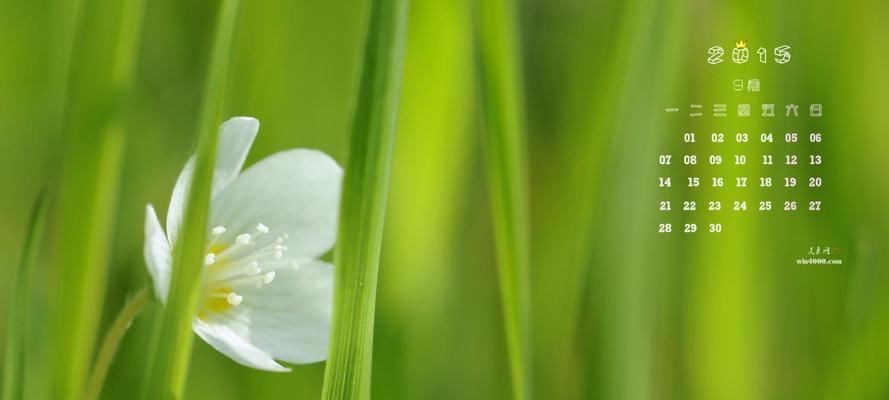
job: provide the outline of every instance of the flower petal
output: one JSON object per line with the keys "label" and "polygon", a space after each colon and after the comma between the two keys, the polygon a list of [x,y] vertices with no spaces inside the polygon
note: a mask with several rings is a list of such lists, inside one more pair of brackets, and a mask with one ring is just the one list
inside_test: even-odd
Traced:
{"label": "flower petal", "polygon": [[250,367],[258,369],[276,372],[286,372],[291,370],[282,366],[273,360],[271,356],[245,340],[243,337],[237,334],[227,325],[219,323],[208,323],[196,318],[192,326],[195,333],[214,348],[240,364]]}
{"label": "flower petal", "polygon": [[169,286],[171,274],[171,248],[161,226],[155,211],[152,205],[148,204],[146,208],[145,232],[144,255],[148,271],[153,281],[156,296],[162,301],[165,301]]}
{"label": "flower petal", "polygon": [[[248,117],[234,117],[223,123],[220,127],[219,139],[213,176],[212,189],[212,195],[216,194],[237,178],[239,172],[242,168],[259,128],[258,120]],[[170,243],[174,243],[183,217],[185,202],[187,198],[187,190],[192,180],[194,164],[194,155],[187,162],[180,174],[175,185],[167,213],[167,231]]]}
{"label": "flower petal", "polygon": [[333,279],[334,265],[317,260],[297,262],[298,268],[287,267],[277,269],[275,279],[269,284],[259,288],[252,287],[242,291],[244,301],[239,308],[243,309],[250,323],[248,340],[277,359],[298,364],[322,361],[327,359],[333,297]]}
{"label": "flower petal", "polygon": [[[276,275],[273,281],[268,284],[257,287],[249,284],[232,288],[244,299],[239,305],[221,314],[215,314],[210,321],[216,324],[223,324],[246,341],[277,359],[297,364],[317,362],[326,359],[330,329],[333,294],[333,265],[315,260],[298,261],[284,259],[275,270]],[[296,270],[291,265],[298,265]]]}
{"label": "flower petal", "polygon": [[221,242],[233,243],[238,234],[253,233],[258,223],[266,224],[271,232],[256,240],[257,247],[261,247],[285,233],[289,235],[288,253],[296,257],[313,259],[327,252],[335,243],[342,178],[342,170],[331,157],[317,150],[295,149],[277,153],[260,161],[247,169],[213,199],[210,212],[210,226],[224,226],[227,230],[220,238]]}
{"label": "flower petal", "polygon": [[214,195],[223,189],[237,178],[238,174],[242,168],[259,129],[259,121],[249,117],[234,117],[223,123],[220,128],[218,149],[216,157],[213,180],[213,191]]}
{"label": "flower petal", "polygon": [[194,165],[194,156],[189,158],[179,176],[173,190],[166,217],[167,236],[170,243],[175,244],[180,224],[184,216],[184,209],[187,196],[187,189],[191,183]]}

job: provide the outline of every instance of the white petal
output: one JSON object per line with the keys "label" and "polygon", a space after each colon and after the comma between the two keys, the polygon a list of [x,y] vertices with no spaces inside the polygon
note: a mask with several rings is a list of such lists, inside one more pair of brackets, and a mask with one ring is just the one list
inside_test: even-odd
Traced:
{"label": "white petal", "polygon": [[187,189],[191,183],[194,165],[194,156],[189,158],[179,176],[173,190],[167,213],[166,224],[168,239],[171,244],[175,244],[179,228],[185,212],[184,208],[187,195]]}
{"label": "white petal", "polygon": [[301,149],[295,149],[277,153],[246,169],[234,182],[218,193],[211,203],[210,226],[224,225],[227,230],[220,239],[231,244],[238,234],[254,232],[258,222],[267,225],[270,231],[255,242],[258,248],[287,233],[290,237],[285,244],[291,256],[313,259],[327,252],[335,243],[342,178],[342,170],[333,159],[320,151]]}
{"label": "white petal", "polygon": [[250,285],[234,288],[244,299],[237,307],[230,309],[221,317],[221,321],[246,340],[276,359],[299,364],[322,361],[327,358],[333,296],[333,265],[315,260],[308,260],[297,263],[292,260],[285,260],[299,266],[295,269],[290,266],[276,269],[276,277],[270,284],[257,287]]}
{"label": "white petal", "polygon": [[171,248],[166,236],[163,231],[155,211],[152,205],[148,204],[146,208],[145,229],[144,255],[148,271],[153,281],[155,292],[157,296],[161,301],[165,301],[170,283],[171,271]]}
{"label": "white petal", "polygon": [[[229,184],[235,180],[245,161],[259,128],[259,123],[256,119],[248,117],[234,117],[222,124],[220,128],[212,186],[212,194],[214,195],[225,188]],[[167,213],[167,230],[170,243],[174,243],[183,217],[185,201],[187,197],[187,190],[191,183],[194,164],[194,155],[187,162],[180,174],[175,185]]]}
{"label": "white petal", "polygon": [[263,370],[278,372],[286,372],[291,370],[282,366],[273,360],[271,356],[248,342],[241,336],[235,333],[228,325],[217,323],[208,323],[196,318],[193,324],[193,329],[195,333],[214,348],[240,364],[250,367]]}
{"label": "white petal", "polygon": [[213,179],[213,191],[214,195],[236,179],[245,161],[259,129],[259,121],[249,117],[234,117],[223,123],[220,128],[218,149],[217,153]]}

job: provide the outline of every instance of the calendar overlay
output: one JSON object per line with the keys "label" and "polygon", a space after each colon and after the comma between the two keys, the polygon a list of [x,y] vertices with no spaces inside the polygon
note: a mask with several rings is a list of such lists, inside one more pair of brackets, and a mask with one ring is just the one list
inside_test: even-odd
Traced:
{"label": "calendar overlay", "polygon": [[[819,197],[824,182],[818,172],[825,160],[819,149],[824,136],[818,123],[824,112],[822,103],[812,102],[804,103],[776,98],[757,103],[729,101],[738,93],[759,93],[767,83],[757,78],[744,77],[727,81],[725,98],[686,104],[669,104],[662,110],[673,118],[699,120],[713,129],[672,132],[668,138],[679,142],[681,151],[659,154],[657,161],[661,169],[657,184],[663,195],[657,205],[662,218],[656,229],[659,234],[718,234],[729,228],[720,217],[725,213],[819,213],[826,206]],[[737,42],[728,61],[722,46],[708,48],[708,64],[731,62],[738,64],[750,62],[785,64],[791,60],[790,46],[782,45],[770,50],[762,47],[756,50],[757,59],[751,60],[745,39]],[[724,131],[719,122],[734,116],[741,121],[741,129]],[[786,129],[786,122],[793,122],[810,119],[797,125],[805,126],[805,131]],[[780,129],[774,126],[777,119],[784,119]],[[742,128],[749,121],[755,121],[747,124],[756,130]],[[677,163],[682,169],[670,169]]]}

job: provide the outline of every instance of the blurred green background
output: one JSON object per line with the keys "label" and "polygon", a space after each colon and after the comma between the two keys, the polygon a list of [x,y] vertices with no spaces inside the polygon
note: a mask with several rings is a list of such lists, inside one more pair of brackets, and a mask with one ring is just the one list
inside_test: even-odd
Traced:
{"label": "blurred green background", "polygon": [[[889,131],[889,52],[882,44],[889,35],[889,4],[882,0],[836,1],[786,1],[526,0],[519,2],[530,170],[533,391],[539,399],[889,399]],[[510,397],[484,169],[472,40],[472,1],[413,0],[411,6],[402,98],[381,267],[374,351],[373,396],[382,399],[489,399]],[[268,0],[243,2],[224,114],[256,116],[262,125],[248,164],[280,150],[295,147],[318,148],[343,162],[366,13],[365,1]],[[148,0],[136,74],[134,123],[127,130],[108,279],[100,333],[104,331],[129,294],[149,283],[142,256],[144,205],[151,201],[163,216],[177,174],[192,150],[216,2]],[[1,0],[0,15],[0,293],[6,293],[22,247],[30,205],[60,168],[64,101],[78,1]],[[774,167],[773,175],[823,176],[824,188],[728,188],[723,192],[686,192],[680,183],[686,175],[734,177],[733,167],[658,167],[657,154],[685,155],[680,133],[690,130],[750,131],[750,146],[699,144],[698,154],[748,152],[754,160],[767,151],[824,154],[824,166]],[[314,398],[320,395],[324,364],[298,366],[287,375],[242,368],[196,339],[186,399]],[[53,230],[58,215],[50,214],[49,234],[39,250],[27,341],[26,398],[46,398],[54,306]],[[742,103],[824,103],[822,120],[703,119],[695,123],[663,113],[667,105]],[[104,398],[130,398],[139,388],[155,303],[135,322],[110,370]],[[736,200],[802,200],[823,199],[825,212],[658,213],[658,200]],[[752,48],[791,45],[793,57],[789,64],[707,65],[706,49],[716,44],[729,49],[743,36]],[[842,266],[796,265],[812,245],[841,248]],[[824,143],[785,145],[778,140],[788,130],[824,132]],[[723,222],[724,233],[686,235],[675,231],[683,222]],[[761,78],[763,92],[737,94],[729,86],[734,78]],[[656,188],[657,177],[669,173],[677,183],[669,191]],[[759,130],[774,130],[778,144],[758,144]],[[670,236],[655,233],[661,221],[675,224]],[[760,166],[750,166],[751,180],[758,180]]]}

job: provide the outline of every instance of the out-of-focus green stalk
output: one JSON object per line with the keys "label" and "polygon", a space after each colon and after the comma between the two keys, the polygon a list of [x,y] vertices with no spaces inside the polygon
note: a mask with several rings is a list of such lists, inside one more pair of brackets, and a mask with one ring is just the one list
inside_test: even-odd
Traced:
{"label": "out-of-focus green stalk", "polygon": [[[660,131],[666,126],[660,113],[638,111],[659,109],[664,99],[674,96],[667,88],[672,88],[679,73],[679,51],[659,45],[662,41],[673,43],[682,40],[676,28],[682,25],[685,6],[678,4],[667,5],[650,0],[623,1],[616,9],[613,44],[601,54],[609,54],[604,63],[602,89],[597,88],[597,102],[589,107],[595,110],[596,116],[587,135],[602,135],[604,139],[600,147],[603,169],[596,178],[599,183],[598,207],[590,212],[586,221],[596,244],[585,256],[586,306],[582,308],[577,343],[585,352],[587,370],[578,384],[585,386],[582,398],[653,399],[659,393],[661,381],[655,379],[656,358],[656,335],[659,328],[655,319],[663,309],[664,266],[672,255],[666,242],[657,238],[650,229],[657,217],[650,204],[664,194],[657,192],[654,185],[625,185],[621,182],[653,182],[659,174],[654,164],[637,161],[656,158],[666,134]],[[597,336],[595,341],[586,339],[591,335]]]}
{"label": "out-of-focus green stalk", "polygon": [[336,269],[334,315],[329,358],[326,368],[322,399],[366,399],[370,397],[370,385],[374,316],[380,253],[403,64],[408,0],[372,0],[362,68],[350,136],[350,152],[345,173],[338,239],[335,255]]}
{"label": "out-of-focus green stalk", "polygon": [[65,108],[64,132],[58,207],[59,222],[56,259],[58,275],[53,336],[54,353],[51,392],[54,399],[80,399],[83,395],[84,382],[88,371],[104,297],[107,272],[107,262],[112,240],[113,215],[117,198],[124,148],[126,123],[131,103],[130,98],[143,13],[143,0],[85,0],[80,4],[78,24],[72,55]]}
{"label": "out-of-focus green stalk", "polygon": [[193,341],[192,326],[197,299],[197,294],[205,242],[212,177],[218,139],[218,126],[220,122],[233,37],[237,24],[240,0],[222,0],[217,16],[215,37],[203,94],[203,103],[200,117],[194,174],[187,197],[184,216],[178,241],[174,245],[171,284],[166,304],[155,323],[152,351],[149,356],[146,385],[143,392],[146,399],[178,399],[182,397],[188,370]]}
{"label": "out-of-focus green stalk", "polygon": [[45,190],[38,197],[33,207],[18,268],[14,275],[12,289],[9,297],[3,378],[2,383],[2,400],[23,399],[24,365],[24,343],[28,321],[28,306],[30,294],[30,276],[38,242],[42,236],[44,219],[47,203]]}
{"label": "out-of-focus green stalk", "polygon": [[[468,277],[454,266],[469,266],[467,252],[455,239],[464,237],[463,213],[470,177],[475,176],[472,160],[476,150],[473,98],[474,92],[469,1],[412,0],[410,7],[403,84],[395,146],[398,150],[394,155],[389,207],[397,212],[388,213],[383,244],[385,279],[380,282],[377,306],[389,318],[376,320],[374,370],[387,372],[373,377],[372,398],[463,398],[460,381],[488,370],[480,363],[455,371],[450,365],[460,357],[451,344],[458,335],[441,335],[442,331],[453,328],[452,310],[460,293],[474,291],[473,287],[463,284]],[[488,356],[474,349],[469,351],[481,359]],[[475,345],[464,342],[467,350]],[[496,354],[497,348],[486,350]]]}
{"label": "out-of-focus green stalk", "polygon": [[516,7],[512,0],[481,0],[477,2],[476,41],[481,97],[485,131],[488,175],[504,323],[514,399],[523,399],[531,396],[530,350],[529,299],[528,273],[530,260],[528,212],[526,183],[527,169],[523,102]]}
{"label": "out-of-focus green stalk", "polygon": [[87,400],[93,400],[98,398],[102,388],[109,367],[112,361],[121,340],[134,319],[143,310],[149,299],[148,290],[143,288],[126,304],[112,324],[104,338],[89,378],[85,398]]}

